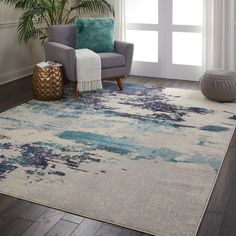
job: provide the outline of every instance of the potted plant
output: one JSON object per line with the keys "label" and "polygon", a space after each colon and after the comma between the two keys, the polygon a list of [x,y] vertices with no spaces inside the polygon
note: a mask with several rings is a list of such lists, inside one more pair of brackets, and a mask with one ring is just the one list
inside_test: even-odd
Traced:
{"label": "potted plant", "polygon": [[0,0],[0,2],[4,2],[6,4],[12,5],[16,8],[22,10],[23,12],[19,20],[18,31],[18,37],[20,41],[27,43],[30,39],[34,39],[38,38],[44,41],[47,37],[47,30],[50,25],[70,24],[74,22],[78,14],[83,13],[92,13],[90,12],[106,13],[113,12],[114,15],[113,7],[105,0]]}

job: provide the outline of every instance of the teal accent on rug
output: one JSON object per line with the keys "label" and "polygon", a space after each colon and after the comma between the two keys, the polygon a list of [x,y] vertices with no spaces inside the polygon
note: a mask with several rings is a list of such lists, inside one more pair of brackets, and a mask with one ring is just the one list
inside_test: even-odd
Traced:
{"label": "teal accent on rug", "polygon": [[0,114],[0,192],[52,207],[68,211],[77,214],[158,235],[193,236],[196,231],[218,172],[224,158],[225,153],[235,126],[236,103],[221,104],[209,101],[204,98],[199,91],[145,86],[133,83],[127,84],[123,92],[117,90],[117,84],[110,82],[106,82],[103,91],[84,93],[78,100],[74,96],[75,88],[72,84],[66,87],[63,99],[51,102],[42,102],[33,100]]}

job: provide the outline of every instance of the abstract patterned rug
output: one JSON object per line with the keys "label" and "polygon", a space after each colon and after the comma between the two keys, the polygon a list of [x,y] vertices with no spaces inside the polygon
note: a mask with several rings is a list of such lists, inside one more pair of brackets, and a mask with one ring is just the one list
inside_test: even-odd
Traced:
{"label": "abstract patterned rug", "polygon": [[168,88],[145,87],[137,84],[127,84],[124,92],[117,91],[116,84],[106,82],[104,91],[88,93],[77,99],[73,98],[74,88],[70,86],[66,88],[66,95],[61,101],[47,102],[41,102],[33,100],[0,114],[0,192],[81,215],[158,235],[190,236],[195,234],[223,160],[235,126],[236,114],[236,104],[222,104],[209,101],[204,98],[199,91]]}

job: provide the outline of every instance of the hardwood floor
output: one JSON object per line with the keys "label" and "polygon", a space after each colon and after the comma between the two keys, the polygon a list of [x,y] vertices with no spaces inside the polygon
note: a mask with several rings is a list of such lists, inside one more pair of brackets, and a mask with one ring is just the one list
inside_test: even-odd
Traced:
{"label": "hardwood floor", "polygon": [[10,108],[16,106],[29,100],[32,98],[32,82],[31,76],[26,77],[21,79],[1,85],[0,86],[0,112],[1,112]]}
{"label": "hardwood floor", "polygon": [[[16,236],[20,235],[25,236],[97,236],[147,236],[147,234],[104,223],[74,215],[28,202],[3,195],[0,195],[0,236]],[[236,235],[236,154],[236,131],[231,141],[227,154],[212,195],[197,234],[199,236],[230,236]],[[0,112],[4,111],[12,107],[20,104],[32,98],[31,86],[31,78],[29,77],[6,84],[0,86]],[[156,85],[166,87],[172,87],[188,89],[198,89],[198,83],[195,82],[157,79],[130,76],[127,80],[129,82],[137,82],[152,85]]]}

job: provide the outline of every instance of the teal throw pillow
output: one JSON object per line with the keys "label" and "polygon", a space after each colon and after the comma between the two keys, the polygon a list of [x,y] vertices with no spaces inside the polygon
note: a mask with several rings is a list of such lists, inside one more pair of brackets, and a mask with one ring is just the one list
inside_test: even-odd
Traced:
{"label": "teal throw pillow", "polygon": [[86,48],[91,50],[97,53],[104,52],[115,52],[114,45],[115,26],[114,19],[112,18],[82,18],[78,17],[76,21],[77,35],[77,39],[76,43],[77,45],[77,49],[82,49]]}

